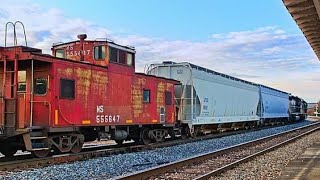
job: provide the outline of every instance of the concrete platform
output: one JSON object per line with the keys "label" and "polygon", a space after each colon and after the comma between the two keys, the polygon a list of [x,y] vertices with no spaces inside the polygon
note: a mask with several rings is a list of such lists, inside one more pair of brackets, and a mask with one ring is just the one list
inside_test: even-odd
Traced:
{"label": "concrete platform", "polygon": [[290,162],[283,172],[281,177],[277,178],[280,179],[285,179],[285,180],[289,179],[291,180],[293,179],[320,180],[320,142],[318,142],[311,147],[307,149],[306,150],[303,154],[301,154],[299,158]]}

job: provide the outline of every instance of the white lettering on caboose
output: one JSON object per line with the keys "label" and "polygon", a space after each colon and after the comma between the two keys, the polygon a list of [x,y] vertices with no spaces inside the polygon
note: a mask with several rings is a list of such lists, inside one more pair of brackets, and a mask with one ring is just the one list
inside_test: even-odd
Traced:
{"label": "white lettering on caboose", "polygon": [[97,113],[103,113],[104,110],[103,105],[99,105],[101,106],[97,106]]}
{"label": "white lettering on caboose", "polygon": [[104,106],[102,105],[100,105],[96,107],[97,114],[96,117],[96,122],[99,123],[107,123],[116,122],[120,122],[120,115],[109,115],[101,114],[99,113],[104,113]]}
{"label": "white lettering on caboose", "polygon": [[108,123],[115,122],[113,123],[117,122],[120,122],[120,115],[96,115],[96,122],[99,123],[106,123],[110,122]]}

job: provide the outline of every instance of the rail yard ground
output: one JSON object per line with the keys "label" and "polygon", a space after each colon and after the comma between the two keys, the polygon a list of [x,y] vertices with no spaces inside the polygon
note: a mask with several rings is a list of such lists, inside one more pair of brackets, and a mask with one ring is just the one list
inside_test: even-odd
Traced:
{"label": "rail yard ground", "polygon": [[[298,159],[300,155],[304,153],[306,149],[311,147],[320,141],[320,132],[317,131],[295,142],[290,144],[258,157],[246,163],[242,164],[235,168],[224,173],[219,176],[212,177],[211,179],[219,179],[224,180],[229,179],[227,180],[234,179],[277,179],[275,178],[283,179],[287,179],[289,178],[282,174],[285,172],[286,166],[292,161]],[[292,177],[288,179],[294,178]]]}
{"label": "rail yard ground", "polygon": [[[303,121],[303,122],[289,125],[240,134],[214,139],[206,140],[169,147],[160,148],[139,152],[114,155],[76,162],[55,165],[53,164],[48,167],[40,167],[23,170],[17,170],[9,172],[2,172],[2,178],[7,179],[84,179],[93,178],[100,179],[111,178],[133,172],[164,164],[192,156],[212,151],[248,141],[293,128],[312,123],[311,121]],[[280,175],[286,164],[303,152],[305,148],[309,147],[315,142],[320,140],[319,132],[316,132],[294,143],[257,158],[232,170],[223,173],[223,175],[215,178],[227,179],[252,178],[258,179],[264,177],[272,179]]]}

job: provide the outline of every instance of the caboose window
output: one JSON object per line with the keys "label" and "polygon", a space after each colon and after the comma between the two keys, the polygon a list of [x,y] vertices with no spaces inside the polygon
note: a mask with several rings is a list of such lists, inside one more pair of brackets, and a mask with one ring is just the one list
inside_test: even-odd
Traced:
{"label": "caboose window", "polygon": [[118,62],[118,50],[115,48],[109,46],[110,54],[110,62]]}
{"label": "caboose window", "polygon": [[165,93],[165,105],[172,105],[172,93],[167,91]]}
{"label": "caboose window", "polygon": [[34,84],[34,94],[37,95],[45,95],[47,92],[47,78],[36,78]]}
{"label": "caboose window", "polygon": [[60,98],[65,99],[74,99],[75,97],[75,82],[74,80],[60,79]]}
{"label": "caboose window", "polygon": [[129,66],[133,66],[133,54],[131,53],[127,53],[127,65]]}
{"label": "caboose window", "polygon": [[146,103],[150,103],[150,90],[148,90],[144,89],[143,92],[143,102]]}
{"label": "caboose window", "polygon": [[65,58],[65,50],[63,49],[57,49],[55,53],[55,57],[61,58]]}
{"label": "caboose window", "polygon": [[122,50],[118,50],[119,52],[119,63],[122,64],[126,64],[126,52]]}
{"label": "caboose window", "polygon": [[94,59],[97,60],[104,60],[106,55],[106,53],[105,46],[95,46],[94,49]]}
{"label": "caboose window", "polygon": [[26,90],[26,71],[18,71],[18,91],[21,92],[25,92]]}

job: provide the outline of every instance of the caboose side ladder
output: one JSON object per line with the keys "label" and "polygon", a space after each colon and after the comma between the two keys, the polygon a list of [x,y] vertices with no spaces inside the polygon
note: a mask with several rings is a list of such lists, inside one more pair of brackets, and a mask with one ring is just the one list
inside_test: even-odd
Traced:
{"label": "caboose side ladder", "polygon": [[[26,47],[27,45],[25,30],[23,23],[19,21],[17,21],[14,23],[10,22],[6,23],[5,34],[5,49],[7,46],[7,35],[8,25],[12,25],[13,29],[13,38],[14,54],[14,58],[12,59],[8,59],[6,55],[3,60],[3,89],[2,91],[3,105],[2,107],[3,117],[2,117],[6,123],[6,126],[10,128],[18,128],[16,129],[24,128],[22,124],[18,123],[19,128],[14,126],[16,126],[17,116],[17,100],[18,86],[17,88],[18,82],[18,56],[16,50],[17,44],[16,25],[19,24],[22,26],[25,38],[25,43]],[[13,68],[11,64],[11,67],[10,65],[13,60]]]}
{"label": "caboose side ladder", "polygon": [[[8,127],[15,127],[16,117],[16,106],[17,83],[17,71],[18,73],[17,66],[17,60],[15,57],[14,64],[14,70],[11,70],[12,68],[8,67],[8,62],[9,60],[5,58],[4,60],[3,81],[3,92],[4,108],[3,110],[4,114],[4,118],[6,123]],[[7,80],[7,76],[11,76],[13,73],[13,83],[11,79]],[[10,70],[8,70],[8,68],[10,68]],[[7,91],[9,90],[10,92]]]}

